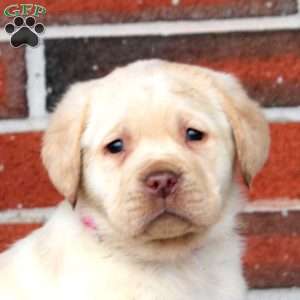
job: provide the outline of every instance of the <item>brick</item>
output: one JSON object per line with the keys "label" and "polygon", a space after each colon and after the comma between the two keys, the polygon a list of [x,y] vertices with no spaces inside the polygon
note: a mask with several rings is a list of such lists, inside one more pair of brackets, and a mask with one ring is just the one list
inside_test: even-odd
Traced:
{"label": "brick", "polygon": [[35,229],[39,228],[41,226],[38,224],[0,224],[0,252],[5,250],[9,248],[14,242],[24,237],[30,233]]}
{"label": "brick", "polygon": [[286,214],[279,212],[269,212],[249,213],[245,213],[241,214],[240,219],[240,232],[244,235],[248,236],[273,235],[277,234],[282,236],[287,235],[285,236],[291,235],[295,236],[300,235],[300,221],[299,223],[300,211],[290,211]]}
{"label": "brick", "polygon": [[300,211],[291,211],[287,214],[267,212],[263,213],[245,213],[240,216],[241,226],[241,231],[246,239],[247,250],[244,257],[244,267],[245,275],[250,286],[254,288],[264,288],[283,287],[300,286],[300,255],[299,251],[300,243],[300,225],[299,221]]}
{"label": "brick", "polygon": [[8,134],[0,135],[0,171],[0,210],[11,208],[24,207],[28,208],[39,207],[45,207],[57,204],[63,197],[59,196],[49,181],[48,177],[45,170],[42,165],[40,157],[41,139],[41,133],[26,133],[24,134]]}
{"label": "brick", "polygon": [[263,199],[278,199],[287,197],[291,199],[300,199],[300,138],[299,140],[300,132],[300,123],[275,123],[271,125],[271,149],[269,158],[264,168],[256,177],[250,191],[250,197],[252,200]]}
{"label": "brick", "polygon": [[275,106],[295,106],[300,105],[300,55],[299,51],[300,45],[300,31],[278,31],[276,32],[260,32],[174,36],[164,37],[160,36],[115,38],[94,38],[50,40],[46,40],[46,52],[47,64],[46,69],[48,92],[48,110],[52,109],[68,85],[79,80],[85,80],[106,75],[114,68],[139,59],[158,58],[204,66],[232,73],[239,77],[251,96],[266,107]]}
{"label": "brick", "polygon": [[244,265],[245,275],[250,286],[254,288],[292,287],[295,286],[300,286],[300,257],[299,253],[300,243],[300,235],[291,235],[285,236],[275,234],[270,236],[266,235],[258,236],[250,236],[247,241],[247,252],[244,259]]}
{"label": "brick", "polygon": [[[55,23],[62,24],[104,23],[127,22],[149,21],[160,20],[195,20],[213,18],[254,17],[253,16],[289,15],[297,12],[297,4],[296,0],[254,0],[250,1],[246,0],[181,0],[177,1],[167,0],[142,0],[121,1],[107,0],[103,1],[91,0],[84,1],[79,0],[67,1],[61,1],[45,0],[31,1],[22,1],[22,3],[37,3],[46,7],[48,12],[46,18],[40,19],[47,24]],[[0,7],[1,11],[12,2],[6,0],[2,2]],[[2,17],[1,24],[8,18]]]}
{"label": "brick", "polygon": [[19,118],[26,117],[28,112],[25,93],[26,75],[24,57],[24,49],[15,49],[11,47],[8,43],[0,43],[0,119],[7,118]]}

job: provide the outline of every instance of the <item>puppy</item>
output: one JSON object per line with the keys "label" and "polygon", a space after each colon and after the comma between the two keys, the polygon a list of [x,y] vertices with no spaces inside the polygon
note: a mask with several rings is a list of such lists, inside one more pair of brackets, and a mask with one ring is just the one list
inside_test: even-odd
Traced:
{"label": "puppy", "polygon": [[241,300],[245,298],[246,286],[243,278],[240,259],[243,246],[235,230],[235,216],[241,208],[242,200],[237,184],[233,179],[237,162],[247,185],[260,169],[267,158],[269,142],[268,126],[257,104],[250,100],[237,81],[229,75],[204,68],[158,60],[144,60],[117,69],[106,77],[73,85],[65,95],[52,117],[44,138],[42,158],[53,184],[67,200],[60,205],[50,220],[44,226],[16,244],[0,257],[0,298],[7,300],[35,300],[46,299],[99,300]]}

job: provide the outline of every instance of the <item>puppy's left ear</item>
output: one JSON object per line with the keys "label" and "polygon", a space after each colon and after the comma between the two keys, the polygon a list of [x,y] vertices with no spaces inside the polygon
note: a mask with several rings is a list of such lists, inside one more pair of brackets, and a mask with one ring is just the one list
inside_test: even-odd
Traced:
{"label": "puppy's left ear", "polygon": [[263,166],[268,156],[270,140],[269,129],[268,124],[258,104],[251,100],[246,93],[237,79],[230,75],[219,73],[215,73],[216,83],[223,96],[223,108],[227,116],[232,128],[238,157],[242,173],[246,184],[249,186],[253,178]]}
{"label": "puppy's left ear", "polygon": [[85,118],[87,113],[87,95],[85,85],[87,83],[77,83],[70,88],[64,96],[51,117],[50,122],[43,139],[42,155],[42,159],[50,178],[57,190],[71,202],[76,201],[76,195],[80,179],[81,158],[80,139],[83,131]]}

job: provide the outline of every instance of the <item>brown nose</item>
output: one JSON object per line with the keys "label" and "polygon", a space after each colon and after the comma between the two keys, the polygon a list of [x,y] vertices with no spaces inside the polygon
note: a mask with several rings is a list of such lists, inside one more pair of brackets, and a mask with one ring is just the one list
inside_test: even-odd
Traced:
{"label": "brown nose", "polygon": [[178,180],[178,175],[172,172],[168,171],[161,171],[163,172],[158,172],[152,173],[147,176],[145,180],[145,183],[146,191],[150,194],[154,196],[159,196],[164,198],[166,197],[175,191],[177,186]]}

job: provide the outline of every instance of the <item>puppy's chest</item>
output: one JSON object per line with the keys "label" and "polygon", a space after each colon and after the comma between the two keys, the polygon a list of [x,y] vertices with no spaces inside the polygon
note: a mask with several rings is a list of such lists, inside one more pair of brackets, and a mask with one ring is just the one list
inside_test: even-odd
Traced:
{"label": "puppy's chest", "polygon": [[[234,262],[237,257],[225,261],[221,256],[210,255],[210,253],[202,253],[188,260],[181,263],[157,264],[142,264],[138,262],[135,263],[122,256],[104,255],[98,256],[98,251],[93,256],[90,251],[88,256],[84,254],[71,257],[67,256],[65,265],[59,279],[60,290],[59,295],[56,299],[89,300],[181,300],[243,300],[244,290],[245,286],[241,274],[239,265]],[[72,291],[72,297],[70,297],[70,291]],[[65,293],[65,297],[59,297]]]}
{"label": "puppy's chest", "polygon": [[162,272],[156,270],[146,271],[119,268],[114,270],[107,270],[98,274],[98,276],[94,276],[88,280],[86,279],[77,285],[78,291],[74,293],[74,300],[81,299],[98,300],[102,299],[111,300],[194,300],[229,300],[222,297],[219,291],[227,287],[220,285],[217,288],[215,284],[217,280],[208,281],[203,278],[199,272],[181,272],[178,270],[169,270]]}
{"label": "puppy's chest", "polygon": [[97,286],[91,287],[81,294],[86,296],[86,299],[124,300],[180,300],[184,299],[189,300],[203,299],[218,300],[222,300],[215,293],[212,288],[207,289],[207,287],[202,290],[201,285],[196,286],[187,282],[178,282],[176,279],[168,281],[158,277],[154,279],[153,278],[149,279],[132,280],[132,276],[129,276],[126,281],[113,280],[115,281],[108,283],[110,282],[105,281]]}
{"label": "puppy's chest", "polygon": [[[186,284],[185,286],[181,286],[178,282],[175,281],[167,285],[163,283],[152,285],[145,282],[139,285],[124,283],[123,287],[117,284],[110,288],[98,289],[90,294],[86,299],[91,299],[122,300],[192,300],[229,300],[226,298],[224,298],[215,290],[219,287],[201,287],[199,286],[197,287]],[[87,296],[88,292],[84,295]]]}

